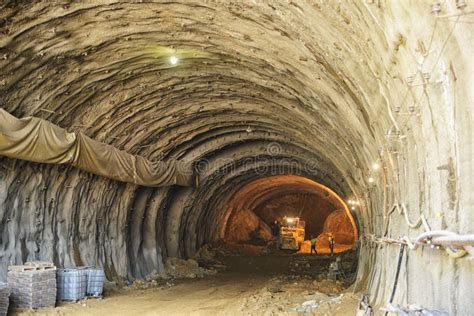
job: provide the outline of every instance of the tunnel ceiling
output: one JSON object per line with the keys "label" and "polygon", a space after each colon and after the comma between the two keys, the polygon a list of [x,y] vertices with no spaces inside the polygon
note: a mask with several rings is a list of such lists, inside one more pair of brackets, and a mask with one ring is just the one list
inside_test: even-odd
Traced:
{"label": "tunnel ceiling", "polygon": [[[1,238],[9,242],[0,243],[4,263],[41,258],[53,260],[58,265],[98,264],[105,267],[108,276],[142,277],[160,268],[160,256],[191,256],[202,244],[215,240],[226,216],[223,206],[238,189],[255,180],[275,175],[294,174],[325,185],[343,198],[360,197],[359,232],[374,231],[383,226],[381,212],[388,202],[382,191],[401,180],[393,156],[387,157],[378,186],[369,183],[372,164],[386,154],[396,150],[385,136],[386,132],[408,132],[407,144],[414,148],[410,163],[414,166],[428,164],[420,140],[431,133],[431,122],[440,123],[439,115],[426,106],[421,119],[429,125],[413,130],[408,118],[398,127],[392,109],[417,101],[414,92],[408,94],[406,77],[412,75],[427,46],[441,55],[451,34],[447,28],[431,36],[433,21],[427,2],[415,1],[406,6],[398,0],[386,5],[383,1],[242,1],[224,1],[140,2],[93,1],[88,3],[67,3],[2,1],[0,5],[0,106],[17,117],[35,116],[45,119],[70,131],[81,131],[94,139],[151,160],[177,158],[196,162],[200,176],[200,186],[196,188],[171,187],[156,189],[121,183],[89,174],[69,167],[36,164],[4,158],[0,159]],[[440,59],[430,57],[423,65],[435,69]],[[441,129],[430,145],[448,138]],[[439,165],[446,162],[439,144]],[[177,64],[171,62],[171,56],[177,56]]]}
{"label": "tunnel ceiling", "polygon": [[[73,209],[73,218],[62,218],[73,235],[79,234],[90,223],[113,215],[117,208],[124,213],[118,217],[118,225],[109,235],[118,235],[132,257],[140,251],[141,240],[148,240],[150,248],[162,243],[166,255],[189,255],[200,245],[216,236],[218,220],[224,217],[220,205],[240,186],[256,178],[278,174],[297,174],[322,183],[346,198],[367,184],[365,169],[379,155],[377,146],[387,125],[386,104],[373,102],[371,94],[378,83],[373,73],[384,70],[384,61],[371,53],[390,50],[381,33],[368,38],[365,31],[375,25],[362,3],[321,6],[315,3],[280,2],[270,3],[187,2],[125,3],[104,2],[60,4],[18,4],[5,1],[0,10],[0,104],[16,117],[34,116],[43,118],[71,131],[82,131],[94,139],[151,159],[177,158],[200,162],[201,186],[197,190],[173,188],[150,190],[121,185],[67,168],[31,165],[10,175],[6,185],[12,193],[16,187],[10,183],[29,182],[18,198],[23,201],[33,199],[38,186],[46,188],[47,201],[56,203],[55,208]],[[89,252],[86,246],[76,246],[72,262]],[[47,205],[31,206],[42,217]],[[40,177],[31,178],[29,168],[39,168]],[[149,215],[154,220],[147,231],[143,226]],[[75,216],[84,220],[84,226],[75,227]],[[156,227],[166,227],[153,238]],[[170,61],[171,55],[179,59],[174,66]],[[102,224],[94,224],[98,234]],[[32,231],[44,229],[42,223]],[[13,197],[6,205],[17,203]],[[59,234],[53,226],[51,235]]]}
{"label": "tunnel ceiling", "polygon": [[[287,156],[300,156],[296,149],[307,151],[306,161],[315,158],[313,164],[324,164],[316,168],[332,179],[337,189],[348,191],[344,181],[365,180],[353,170],[368,164],[377,152],[376,148],[371,148],[387,121],[372,119],[385,107],[376,105],[364,94],[375,82],[372,71],[381,60],[375,60],[369,52],[381,50],[372,40],[365,39],[364,28],[369,26],[362,12],[364,6],[337,4],[321,7],[317,4],[283,3],[237,4],[224,2],[102,3],[96,1],[92,4],[73,4],[55,5],[41,4],[17,5],[9,1],[2,7],[1,70],[2,106],[19,117],[31,115],[41,117],[74,131],[82,130],[95,139],[150,158],[173,157],[193,159],[213,156],[226,149],[245,148],[252,154],[252,147],[275,143],[272,154]],[[171,54],[180,59],[175,66],[170,63]],[[355,54],[361,58],[357,62],[348,57]]]}

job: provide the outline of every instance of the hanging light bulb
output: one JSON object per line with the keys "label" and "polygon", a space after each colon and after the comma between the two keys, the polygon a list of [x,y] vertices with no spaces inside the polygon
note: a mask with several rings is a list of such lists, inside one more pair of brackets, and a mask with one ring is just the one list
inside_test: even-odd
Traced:
{"label": "hanging light bulb", "polygon": [[170,62],[172,65],[176,65],[178,61],[178,58],[174,55],[173,54],[170,58]]}
{"label": "hanging light bulb", "polygon": [[368,180],[369,183],[373,183],[375,181],[373,177],[369,177]]}
{"label": "hanging light bulb", "polygon": [[372,167],[374,171],[378,171],[380,168],[380,164],[378,163],[374,163],[372,166]]}

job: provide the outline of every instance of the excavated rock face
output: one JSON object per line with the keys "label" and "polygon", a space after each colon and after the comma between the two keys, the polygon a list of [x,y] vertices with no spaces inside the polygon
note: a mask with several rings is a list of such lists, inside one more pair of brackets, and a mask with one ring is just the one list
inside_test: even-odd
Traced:
{"label": "excavated rock face", "polygon": [[[199,188],[145,188],[104,179],[69,167],[36,164],[0,158],[0,253],[3,277],[6,264],[36,259],[51,260],[62,266],[86,264],[103,266],[109,278],[140,278],[162,269],[162,257],[189,257],[203,244],[219,239],[226,223],[226,203],[241,187],[254,180],[280,174],[295,174],[327,186],[344,199],[357,199],[360,204],[355,207],[359,233],[383,236],[389,219],[385,216],[392,203],[406,203],[413,217],[424,211],[433,229],[446,229],[462,233],[472,232],[473,149],[473,77],[474,35],[471,15],[442,17],[460,13],[453,0],[444,2],[439,18],[432,14],[428,1],[305,1],[255,1],[233,2],[223,0],[140,3],[105,1],[65,4],[5,1],[0,4],[0,105],[17,117],[37,115],[73,132],[82,131],[94,139],[149,159],[176,158],[201,161],[201,184]],[[455,260],[441,251],[428,249],[409,253],[401,273],[396,302],[420,304],[454,313],[464,312],[472,298],[473,267],[466,258]],[[375,305],[384,305],[391,290],[399,248],[362,243],[357,288],[369,292]],[[388,236],[417,235],[422,229],[408,229],[402,216],[392,214],[387,231]],[[376,161],[383,167],[375,173],[371,166]]]}
{"label": "excavated rock face", "polygon": [[222,225],[221,238],[231,242],[243,242],[248,241],[250,235],[256,228],[260,228],[262,239],[276,239],[270,232],[275,220],[283,221],[284,216],[298,217],[305,222],[305,239],[309,240],[325,232],[331,232],[337,235],[337,241],[351,246],[357,237],[357,225],[352,213],[338,195],[325,186],[303,177],[292,175],[281,175],[264,177],[250,182],[241,187],[233,196],[226,201],[224,208],[226,216],[224,225]]}

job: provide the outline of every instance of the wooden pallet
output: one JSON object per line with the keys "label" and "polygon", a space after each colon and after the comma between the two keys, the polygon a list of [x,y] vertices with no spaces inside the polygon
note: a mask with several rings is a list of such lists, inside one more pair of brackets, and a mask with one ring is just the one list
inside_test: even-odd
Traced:
{"label": "wooden pallet", "polygon": [[40,261],[29,261],[31,262],[26,262],[25,265],[38,267],[41,268],[46,268],[44,269],[51,268],[55,268],[54,264],[52,262]]}
{"label": "wooden pallet", "polygon": [[37,269],[37,267],[33,266],[23,265],[15,265],[11,266],[8,266],[8,271],[15,272],[19,272],[36,271]]}
{"label": "wooden pallet", "polygon": [[28,272],[39,271],[56,270],[56,268],[52,263],[46,262],[28,262],[24,265],[14,265],[8,266],[8,271],[17,272]]}

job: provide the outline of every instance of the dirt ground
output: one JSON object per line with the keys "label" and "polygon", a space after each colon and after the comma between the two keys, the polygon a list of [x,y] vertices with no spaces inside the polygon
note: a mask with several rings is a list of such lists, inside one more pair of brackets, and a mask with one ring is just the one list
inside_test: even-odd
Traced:
{"label": "dirt ground", "polygon": [[33,311],[18,312],[13,315],[99,315],[103,316],[110,315],[298,315],[302,314],[315,315],[354,315],[358,297],[351,293],[344,282],[327,280],[326,270],[333,259],[327,256],[289,255],[285,254],[277,255],[236,255],[220,258],[219,266],[226,266],[225,270],[212,275],[207,275],[202,278],[164,280],[152,283],[139,282],[131,286],[109,290],[102,299],[90,299],[74,303],[61,303],[58,307]]}

